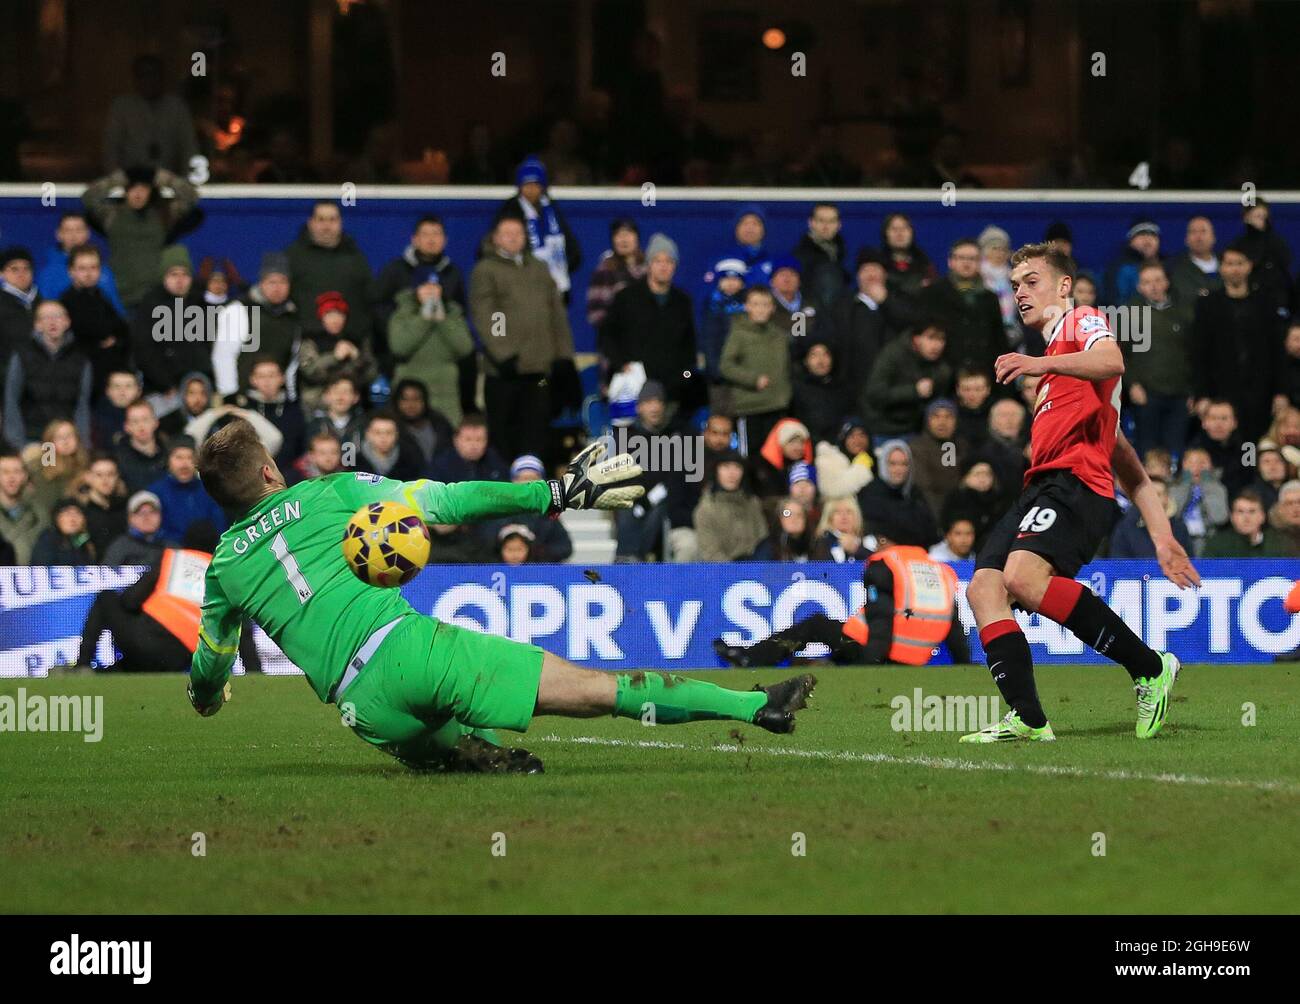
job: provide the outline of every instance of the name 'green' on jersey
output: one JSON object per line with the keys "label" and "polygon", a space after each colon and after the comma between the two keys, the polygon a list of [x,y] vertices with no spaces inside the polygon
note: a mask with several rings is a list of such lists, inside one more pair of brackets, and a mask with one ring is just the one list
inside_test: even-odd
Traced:
{"label": "name 'green' on jersey", "polygon": [[406,483],[369,474],[341,473],[299,483],[268,496],[222,534],[207,572],[199,643],[191,667],[192,686],[200,701],[218,693],[228,678],[238,644],[240,621],[247,614],[304,673],[320,700],[327,701],[350,660],[374,631],[398,617],[417,615],[398,589],[368,586],[351,571],[340,548],[346,524],[359,507],[377,501],[405,502],[429,523],[456,523],[523,512],[547,512],[551,495],[545,481],[522,484],[471,482],[448,484],[424,480]]}

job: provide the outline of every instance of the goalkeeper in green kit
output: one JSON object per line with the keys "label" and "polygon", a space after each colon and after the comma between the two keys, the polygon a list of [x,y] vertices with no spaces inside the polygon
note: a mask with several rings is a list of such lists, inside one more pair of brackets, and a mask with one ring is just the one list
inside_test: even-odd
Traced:
{"label": "goalkeeper in green kit", "polygon": [[601,461],[606,449],[598,440],[576,456],[563,479],[528,483],[396,481],[365,473],[338,473],[289,487],[250,424],[236,419],[209,438],[200,449],[197,464],[204,487],[232,518],[207,571],[198,646],[192,661],[188,698],[203,717],[217,713],[229,697],[229,679],[244,616],[253,619],[304,673],[320,700],[337,705],[344,719],[360,737],[413,768],[538,774],[542,762],[528,751],[501,747],[494,729],[525,731],[534,715],[590,717],[609,714],[664,724],[713,719],[745,721],[779,734],[794,730],[794,712],[804,707],[816,681],[806,674],[771,686],[738,691],[663,673],[613,673],[584,669],[538,647],[450,625],[418,613],[397,590],[367,586],[350,571],[341,549],[344,528],[356,509],[376,501],[403,502],[430,524],[453,524],[523,513],[558,515],[564,509],[629,508],[645,489],[632,482],[642,473],[629,455]]}

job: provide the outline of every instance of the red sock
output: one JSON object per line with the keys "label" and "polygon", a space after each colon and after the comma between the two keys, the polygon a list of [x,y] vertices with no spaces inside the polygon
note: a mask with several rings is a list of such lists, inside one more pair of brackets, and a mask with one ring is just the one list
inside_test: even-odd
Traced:
{"label": "red sock", "polygon": [[1007,618],[989,624],[979,631],[980,638],[982,646],[986,649],[991,642],[1001,636],[1013,632],[1020,632],[1021,630],[1015,619]]}
{"label": "red sock", "polygon": [[1161,657],[1140,639],[1115,611],[1097,596],[1072,579],[1052,577],[1039,605],[1039,613],[1062,625],[1099,653],[1123,665],[1134,680],[1158,676],[1162,670]]}
{"label": "red sock", "polygon": [[1054,575],[1050,580],[1037,612],[1064,626],[1073,612],[1083,591],[1082,585],[1074,580]]}

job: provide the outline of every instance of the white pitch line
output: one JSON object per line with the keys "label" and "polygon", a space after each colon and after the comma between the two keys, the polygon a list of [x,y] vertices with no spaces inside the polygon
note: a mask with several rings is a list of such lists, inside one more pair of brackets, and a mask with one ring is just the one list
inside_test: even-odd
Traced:
{"label": "white pitch line", "polygon": [[[1032,773],[1045,776],[1147,782],[1182,785],[1235,788],[1283,793],[1293,795],[1300,794],[1300,784],[1282,780],[1235,779],[1167,772],[1157,773],[1118,770],[1094,771],[1083,768],[1038,764],[1014,764],[963,760],[949,757],[903,756],[888,753],[814,750],[754,745],[744,747],[743,752],[831,761],[923,767],[946,770]],[[633,748],[685,750],[695,752],[741,752],[743,747],[735,744],[719,744],[705,747],[655,740],[630,740],[589,736],[567,737],[551,734],[538,737],[541,742]]]}

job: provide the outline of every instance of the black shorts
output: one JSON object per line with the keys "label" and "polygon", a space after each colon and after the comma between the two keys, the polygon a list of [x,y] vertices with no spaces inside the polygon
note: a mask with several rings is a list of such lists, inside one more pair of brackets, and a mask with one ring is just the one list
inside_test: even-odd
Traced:
{"label": "black shorts", "polygon": [[1012,550],[1027,550],[1050,562],[1057,574],[1071,578],[1094,557],[1101,543],[1113,527],[1119,512],[1116,502],[1091,490],[1076,476],[1067,470],[1042,473],[1030,483],[1010,510],[993,528],[977,558],[976,569],[987,568],[1003,569]]}

